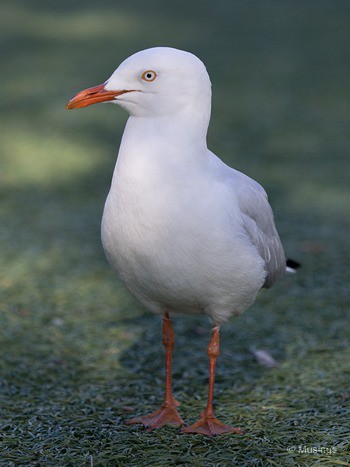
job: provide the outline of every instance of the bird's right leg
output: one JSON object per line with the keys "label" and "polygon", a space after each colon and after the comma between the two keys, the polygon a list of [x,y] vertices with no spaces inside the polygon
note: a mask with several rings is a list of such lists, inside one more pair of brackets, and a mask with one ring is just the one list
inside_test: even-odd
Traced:
{"label": "bird's right leg", "polygon": [[172,354],[174,346],[174,333],[170,318],[168,313],[165,313],[163,317],[163,338],[162,342],[165,349],[166,357],[166,370],[165,393],[165,399],[159,410],[145,416],[137,417],[131,419],[126,422],[128,424],[142,424],[150,429],[160,428],[164,425],[172,425],[179,426],[185,424],[178,413],[176,408],[179,404],[174,398],[172,392]]}
{"label": "bird's right leg", "polygon": [[200,420],[191,426],[181,428],[183,433],[195,433],[210,436],[215,436],[226,433],[233,433],[242,434],[243,432],[240,428],[236,428],[226,425],[217,419],[214,413],[213,403],[214,393],[215,372],[217,359],[219,355],[219,342],[220,328],[219,326],[215,326],[212,331],[211,339],[208,346],[209,366],[209,377],[208,394],[207,405],[203,413],[201,413]]}

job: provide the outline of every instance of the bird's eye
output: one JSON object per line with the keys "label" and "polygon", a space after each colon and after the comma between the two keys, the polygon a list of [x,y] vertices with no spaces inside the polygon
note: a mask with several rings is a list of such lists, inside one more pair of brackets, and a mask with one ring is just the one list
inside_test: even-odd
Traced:
{"label": "bird's eye", "polygon": [[148,71],[143,72],[141,77],[144,81],[151,82],[155,80],[157,76],[157,73],[155,71],[151,70],[146,70]]}

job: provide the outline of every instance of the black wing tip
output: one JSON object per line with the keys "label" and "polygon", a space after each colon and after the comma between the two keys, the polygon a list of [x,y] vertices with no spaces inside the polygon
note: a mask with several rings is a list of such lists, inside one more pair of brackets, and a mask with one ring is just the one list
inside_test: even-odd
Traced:
{"label": "black wing tip", "polygon": [[300,268],[301,268],[301,263],[300,263],[296,261],[291,259],[287,259],[286,262],[286,266],[291,269],[296,270]]}

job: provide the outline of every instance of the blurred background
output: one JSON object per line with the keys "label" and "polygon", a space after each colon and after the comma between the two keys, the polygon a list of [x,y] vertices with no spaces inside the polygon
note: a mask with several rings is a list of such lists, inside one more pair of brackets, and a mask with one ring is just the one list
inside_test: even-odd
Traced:
{"label": "blurred background", "polygon": [[[122,0],[81,1],[3,0],[0,5],[1,86],[0,137],[0,277],[2,421],[1,458],[5,465],[16,463],[107,464],[111,462],[155,465],[192,453],[187,464],[210,465],[218,461],[245,463],[277,461],[302,462],[306,454],[288,452],[287,447],[301,443],[337,446],[337,456],[327,460],[345,463],[349,426],[342,421],[349,412],[349,314],[350,210],[349,147],[350,3],[345,0],[219,0],[160,1]],[[194,443],[171,429],[152,435],[137,428],[123,427],[129,412],[152,410],[162,396],[163,359],[158,318],[147,314],[117,282],[104,257],[99,237],[100,220],[127,114],[114,106],[103,105],[67,112],[64,105],[75,92],[105,81],[122,60],[140,49],[162,45],[191,51],[206,63],[213,85],[213,110],[207,145],[224,161],[259,181],[267,190],[287,255],[303,263],[298,276],[286,279],[270,291],[263,291],[257,303],[242,317],[223,328],[218,397],[224,414],[236,413],[240,424],[248,427],[248,438],[223,437],[215,445],[197,436]],[[179,346],[175,359],[175,389],[185,412],[194,418],[205,402],[206,348],[210,325],[205,319],[179,317],[175,323]],[[251,350],[255,345],[268,351],[282,365],[272,371],[257,363]],[[171,439],[175,442],[171,459],[159,447]],[[292,428],[300,425],[298,436]],[[264,406],[276,408],[266,413]]]}

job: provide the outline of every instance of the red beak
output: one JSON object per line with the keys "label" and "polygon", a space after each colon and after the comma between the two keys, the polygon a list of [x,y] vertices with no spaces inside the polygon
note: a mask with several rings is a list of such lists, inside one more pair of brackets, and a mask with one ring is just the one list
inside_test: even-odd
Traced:
{"label": "red beak", "polygon": [[111,91],[105,89],[105,83],[100,85],[89,88],[79,92],[67,103],[66,108],[68,109],[72,109],[85,107],[93,104],[101,102],[105,102],[113,100],[118,96],[133,91],[129,90]]}

